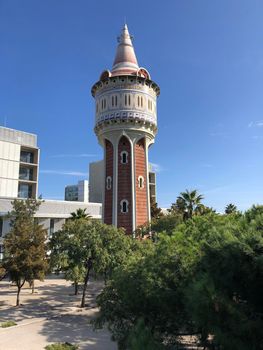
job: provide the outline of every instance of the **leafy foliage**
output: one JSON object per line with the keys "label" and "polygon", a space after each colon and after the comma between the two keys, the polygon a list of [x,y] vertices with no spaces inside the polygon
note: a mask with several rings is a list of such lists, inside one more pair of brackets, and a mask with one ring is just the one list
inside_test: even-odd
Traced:
{"label": "leafy foliage", "polygon": [[47,233],[45,229],[34,219],[34,215],[38,208],[41,202],[34,200],[29,199],[25,200],[14,200],[12,203],[13,209],[9,214],[11,221],[11,230],[6,236],[4,242],[4,252],[3,267],[9,274],[12,281],[15,282],[18,289],[16,306],[19,306],[19,297],[20,291],[26,281],[31,283],[36,279],[43,279],[48,266],[46,259],[46,244],[45,244]]}
{"label": "leafy foliage", "polygon": [[[50,241],[51,255],[51,266],[56,270],[65,272],[66,278],[73,281],[76,286],[84,282],[84,290],[88,280],[87,274],[92,268],[96,274],[100,274],[104,276],[105,280],[109,277],[116,266],[125,262],[126,258],[130,253],[131,247],[131,238],[125,235],[123,231],[96,221],[89,221],[81,218],[77,220],[70,220],[64,225],[62,230],[55,233]],[[78,290],[75,287],[75,292]]]}
{"label": "leafy foliage", "polygon": [[17,325],[14,321],[6,321],[0,324],[1,329],[2,328],[7,328]]}
{"label": "leafy foliage", "polygon": [[103,291],[97,299],[101,312],[96,321],[97,328],[107,324],[121,350],[128,349],[168,348],[177,344],[181,334],[199,334],[201,345],[208,346],[208,335],[212,335],[213,344],[222,350],[263,350],[263,302],[262,298],[263,280],[263,207],[256,206],[242,215],[218,215],[211,210],[202,215],[194,215],[183,222],[178,216],[171,214],[158,220],[155,224],[158,229],[165,228],[165,233],[159,233],[157,242],[147,241],[147,248],[140,252],[140,244],[146,246],[144,241],[137,241],[137,246],[125,264],[116,268]]}

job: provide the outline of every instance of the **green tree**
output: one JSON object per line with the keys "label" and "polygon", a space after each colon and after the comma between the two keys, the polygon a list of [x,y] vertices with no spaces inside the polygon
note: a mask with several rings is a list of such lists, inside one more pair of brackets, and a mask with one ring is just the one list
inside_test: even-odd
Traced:
{"label": "green tree", "polygon": [[152,219],[157,219],[161,217],[162,216],[163,216],[162,210],[163,209],[159,208],[157,203],[151,200],[151,219],[154,220]]}
{"label": "green tree", "polygon": [[184,213],[184,218],[187,219],[191,219],[194,215],[199,213],[202,204],[201,202],[204,197],[200,194],[198,194],[197,190],[191,190],[193,191],[186,190],[185,192],[181,192],[177,199],[176,205],[178,205]]}
{"label": "green tree", "polygon": [[91,219],[91,216],[87,213],[86,212],[86,208],[82,209],[80,208],[75,211],[77,212],[72,212],[71,214],[71,218],[72,220],[83,219]]}
{"label": "green tree", "polygon": [[16,304],[18,307],[20,303],[19,298],[21,289],[26,281],[32,284],[35,279],[43,280],[48,265],[46,258],[46,243],[47,231],[33,218],[41,203],[36,200],[26,199],[28,200],[15,200],[12,202],[13,208],[10,214],[9,212],[11,229],[9,233],[5,236],[4,245],[4,253],[3,266],[8,273],[11,279],[17,285],[17,297]]}
{"label": "green tree", "polygon": [[92,269],[97,274],[102,274],[106,280],[117,265],[121,264],[126,258],[130,251],[131,238],[127,237],[122,230],[119,230],[112,226],[107,225],[94,221],[89,221],[83,218],[76,220],[70,220],[64,224],[62,229],[54,234],[50,241],[51,253],[51,265],[53,269],[64,271],[67,279],[72,280],[75,286],[75,294],[77,294],[79,284],[83,282],[83,292],[82,296],[81,307],[85,307],[85,298],[88,280]]}
{"label": "green tree", "polygon": [[225,209],[225,214],[230,214],[237,213],[237,207],[233,204],[231,203],[227,205]]}

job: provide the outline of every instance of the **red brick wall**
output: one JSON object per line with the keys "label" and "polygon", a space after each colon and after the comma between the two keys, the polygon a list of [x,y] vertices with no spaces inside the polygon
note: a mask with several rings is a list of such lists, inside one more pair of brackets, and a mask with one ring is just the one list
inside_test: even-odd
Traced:
{"label": "red brick wall", "polygon": [[[136,197],[136,227],[144,224],[149,221],[148,217],[147,200],[147,182],[146,169],[145,146],[145,139],[143,138],[136,143],[135,148],[135,175]],[[144,187],[139,189],[139,184],[138,177],[141,176],[144,178]]]}
{"label": "red brick wall", "polygon": [[[104,215],[104,223],[108,224],[112,224],[112,216],[113,196],[113,146],[110,141],[106,140],[105,141],[105,150],[106,148],[105,155],[105,165],[106,167],[104,183],[105,188]],[[108,176],[111,176],[112,179],[111,188],[109,191],[106,187],[106,180]]]}
{"label": "red brick wall", "polygon": [[[131,148],[130,143],[124,135],[119,141],[118,150],[118,201],[117,205],[118,213],[118,219],[117,226],[122,227],[126,229],[126,233],[131,234],[132,232],[132,190],[131,167]],[[128,208],[128,213],[121,213],[121,208],[120,203],[123,199],[127,199],[129,203]],[[121,164],[121,152],[125,150],[128,154],[128,164]]]}

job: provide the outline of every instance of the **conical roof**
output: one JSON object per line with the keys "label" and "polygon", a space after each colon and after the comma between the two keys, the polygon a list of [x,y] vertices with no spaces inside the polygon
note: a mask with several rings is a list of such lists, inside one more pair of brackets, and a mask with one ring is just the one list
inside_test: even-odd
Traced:
{"label": "conical roof", "polygon": [[118,38],[119,44],[118,44],[114,61],[112,70],[111,71],[112,76],[121,75],[130,75],[128,74],[135,75],[139,68],[137,60],[132,42],[132,38],[129,33],[127,25],[125,24],[122,30],[120,37]]}

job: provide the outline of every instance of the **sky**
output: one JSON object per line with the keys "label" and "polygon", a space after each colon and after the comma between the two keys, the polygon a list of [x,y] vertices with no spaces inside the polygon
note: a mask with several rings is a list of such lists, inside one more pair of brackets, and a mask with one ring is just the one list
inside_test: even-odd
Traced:
{"label": "sky", "polygon": [[94,103],[90,90],[104,69],[112,67],[118,36],[125,20],[134,39],[134,46],[139,64],[150,72],[152,79],[162,88],[158,100],[158,132],[154,145],[150,148],[149,159],[155,166],[157,173],[157,195],[159,207],[169,207],[182,191],[196,189],[205,196],[203,203],[220,211],[231,201],[241,210],[245,210],[253,204],[262,203],[263,195],[263,2],[259,0],[182,0],[146,1],[102,0],[0,0],[0,125],[37,134],[41,152],[39,182],[39,194],[48,199],[64,199],[64,186],[88,178],[88,163],[102,159],[103,154],[93,131],[95,114]]}

